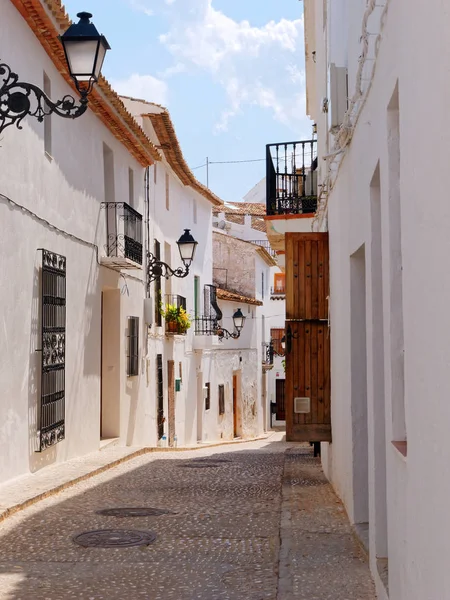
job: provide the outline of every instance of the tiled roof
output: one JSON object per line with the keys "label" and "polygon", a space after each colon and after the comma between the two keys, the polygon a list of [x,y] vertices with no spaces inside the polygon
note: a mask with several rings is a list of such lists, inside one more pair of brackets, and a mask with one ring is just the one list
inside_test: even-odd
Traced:
{"label": "tiled roof", "polygon": [[221,211],[215,211],[215,215],[219,212],[223,212],[227,215],[248,215],[264,217],[266,214],[266,205],[261,203],[230,202],[226,202]]}
{"label": "tiled roof", "polygon": [[[159,152],[126,109],[119,97],[102,75],[89,98],[89,108],[127,149],[141,165],[145,167],[162,158]],[[62,46],[57,36],[64,32],[71,23],[60,0],[10,0],[20,13],[36,36],[66,82],[76,91],[75,85],[69,74]]]}
{"label": "tiled roof", "polygon": [[219,207],[223,207],[223,201],[196,179],[185,160],[169,113],[167,109],[158,105],[162,112],[156,113],[149,113],[146,115],[150,120],[161,145],[161,148],[170,165],[183,184],[191,187],[206,198],[214,205]]}
{"label": "tiled roof", "polygon": [[253,298],[241,295],[235,292],[233,292],[219,288],[218,287],[217,292],[217,298],[221,300],[230,301],[241,302],[247,304],[261,306],[264,304],[255,298]]}

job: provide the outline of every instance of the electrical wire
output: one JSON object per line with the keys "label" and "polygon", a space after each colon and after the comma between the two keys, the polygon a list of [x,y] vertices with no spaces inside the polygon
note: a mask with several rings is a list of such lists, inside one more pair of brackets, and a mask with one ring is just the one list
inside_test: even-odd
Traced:
{"label": "electrical wire", "polygon": [[[92,249],[95,250],[96,256],[96,261],[99,266],[117,272],[116,270],[106,265],[101,264],[99,260],[99,248],[95,243],[87,241],[54,225],[47,220],[41,217],[26,207],[14,201],[4,194],[0,193],[0,198],[7,202],[13,209],[20,211],[56,233],[83,245]],[[135,280],[143,284],[145,284],[143,280],[137,277],[127,274],[121,274],[121,277]],[[129,293],[127,285],[122,289],[126,288],[125,292]]]}
{"label": "electrical wire", "polygon": [[[321,230],[328,216],[328,204],[330,194],[335,184],[349,147],[353,138],[354,132],[373,84],[382,35],[385,25],[390,0],[386,0],[384,5],[377,4],[377,0],[367,0],[366,8],[362,22],[362,31],[360,39],[362,45],[361,54],[359,58],[356,76],[356,88],[350,102],[342,123],[336,135],[333,151],[325,157],[327,161],[327,173],[324,179],[323,186],[318,198],[318,208],[312,224],[312,230]],[[382,8],[380,17],[378,34],[370,33],[367,28],[369,19],[376,8]],[[366,87],[363,91],[363,75],[365,66],[369,62],[373,63]],[[373,36],[375,38],[373,46],[373,57],[369,57],[370,47],[370,40]]]}

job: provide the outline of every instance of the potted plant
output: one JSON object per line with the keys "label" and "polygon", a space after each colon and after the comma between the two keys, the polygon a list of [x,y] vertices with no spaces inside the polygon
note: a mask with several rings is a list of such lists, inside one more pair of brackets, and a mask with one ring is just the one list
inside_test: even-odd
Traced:
{"label": "potted plant", "polygon": [[160,310],[161,314],[164,318],[167,325],[167,331],[171,333],[177,333],[184,334],[191,325],[191,322],[189,316],[183,307],[179,307],[174,304],[166,304],[165,306],[161,305]]}

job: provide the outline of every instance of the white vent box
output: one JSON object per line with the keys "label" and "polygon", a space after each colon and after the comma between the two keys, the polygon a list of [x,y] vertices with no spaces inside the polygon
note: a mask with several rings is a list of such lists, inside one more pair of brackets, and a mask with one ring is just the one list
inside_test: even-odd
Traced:
{"label": "white vent box", "polygon": [[294,398],[294,413],[299,414],[309,414],[311,411],[311,401],[309,397],[298,397]]}
{"label": "white vent box", "polygon": [[153,324],[153,305],[152,298],[145,298],[144,301],[144,320],[147,325],[150,326]]}
{"label": "white vent box", "polygon": [[328,83],[329,93],[328,124],[329,130],[332,132],[339,128],[342,124],[348,107],[348,86],[347,67],[338,67],[333,63],[331,63],[329,68]]}

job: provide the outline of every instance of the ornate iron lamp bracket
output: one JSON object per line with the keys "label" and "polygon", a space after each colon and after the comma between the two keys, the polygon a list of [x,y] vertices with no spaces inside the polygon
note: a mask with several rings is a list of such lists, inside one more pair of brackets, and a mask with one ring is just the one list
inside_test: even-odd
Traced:
{"label": "ornate iron lamp bracket", "polygon": [[234,339],[238,339],[240,336],[240,331],[234,332],[236,333],[231,333],[226,329],[220,326],[218,326],[217,333],[218,336],[221,342],[224,339],[230,339],[228,338]]}
{"label": "ornate iron lamp bracket", "polygon": [[168,279],[172,276],[179,278],[185,278],[189,273],[189,267],[187,264],[184,269],[180,267],[176,269],[172,269],[169,265],[157,259],[153,254],[149,252],[147,256],[148,256],[147,270],[147,280],[148,284],[152,283],[155,280],[162,277]]}
{"label": "ornate iron lamp bracket", "polygon": [[22,130],[21,121],[28,115],[35,117],[39,122],[43,121],[44,117],[54,113],[61,117],[74,119],[81,116],[87,109],[88,97],[94,83],[92,80],[87,88],[79,90],[81,96],[80,103],[77,104],[75,98],[66,94],[61,100],[54,102],[39,88],[33,84],[19,81],[18,75],[5,63],[0,63],[0,133],[8,126],[13,125]]}

